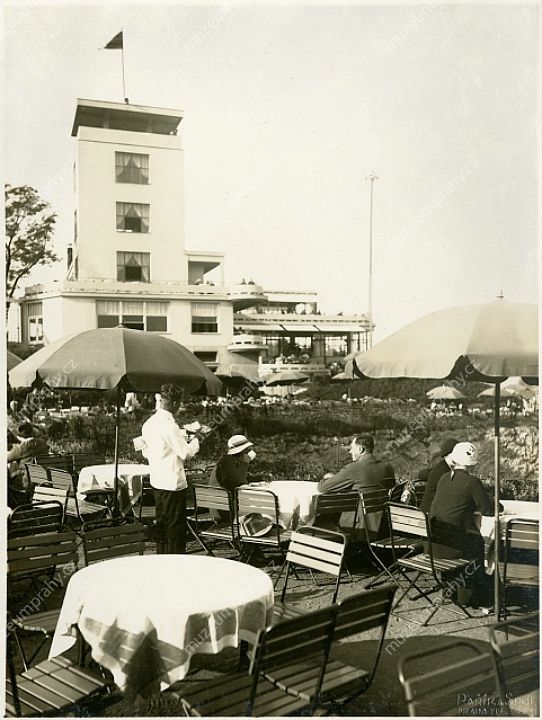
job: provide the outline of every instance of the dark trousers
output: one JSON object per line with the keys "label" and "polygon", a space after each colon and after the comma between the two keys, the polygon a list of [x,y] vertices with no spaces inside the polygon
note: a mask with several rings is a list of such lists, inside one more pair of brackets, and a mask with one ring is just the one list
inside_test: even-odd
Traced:
{"label": "dark trousers", "polygon": [[186,500],[187,490],[172,491],[153,488],[156,510],[157,534],[158,552],[181,553],[186,553]]}

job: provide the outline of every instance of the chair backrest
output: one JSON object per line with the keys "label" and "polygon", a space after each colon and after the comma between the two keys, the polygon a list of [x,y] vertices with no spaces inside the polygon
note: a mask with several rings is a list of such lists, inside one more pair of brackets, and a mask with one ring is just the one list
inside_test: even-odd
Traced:
{"label": "chair backrest", "polygon": [[33,503],[42,503],[57,502],[61,504],[63,508],[63,513],[65,514],[69,493],[67,488],[62,489],[54,487],[48,484],[41,485],[36,485],[34,488],[32,498]]}
{"label": "chair backrest", "polygon": [[292,533],[286,556],[286,572],[282,596],[282,601],[284,601],[290,570],[292,564],[300,566],[330,574],[337,578],[332,600],[334,604],[338,593],[347,540],[344,534],[313,526],[305,526]]}
{"label": "chair backrest", "polygon": [[49,484],[53,487],[60,489],[67,489],[69,495],[74,495],[73,477],[71,473],[65,470],[52,467],[48,469]]}
{"label": "chair backrest", "polygon": [[[380,627],[380,639],[376,651],[373,655],[373,660],[368,680],[364,680],[366,687],[371,683],[375,673],[381,653],[387,626],[393,603],[396,587],[388,585],[371,590],[367,590],[344,599],[338,605],[338,612],[333,633],[333,642]],[[368,670],[368,659],[364,655],[364,668]]]}
{"label": "chair backrest", "polygon": [[[539,666],[540,660],[539,613],[533,613],[526,616],[503,623],[497,624],[490,628],[490,640],[497,659],[497,666],[503,692],[508,699],[516,698],[538,689],[540,670]],[[499,630],[506,634],[506,639],[502,640],[498,634]],[[508,637],[513,631],[514,637]]]}
{"label": "chair backrest", "polygon": [[36,502],[35,504],[18,506],[11,514],[8,521],[8,537],[12,538],[32,534],[54,532],[60,531],[63,523],[64,515],[64,506],[61,502],[55,501],[48,502]]}
{"label": "chair backrest", "polygon": [[334,492],[324,493],[316,496],[315,511],[315,525],[321,519],[325,520],[325,515],[335,515],[345,513],[354,513],[354,517],[352,525],[355,525],[360,499],[360,494],[357,490],[342,492]]}
{"label": "chair backrest", "polygon": [[142,555],[145,547],[145,531],[143,525],[136,523],[132,523],[115,526],[94,527],[90,524],[83,524],[82,531],[84,561],[87,566],[94,562],[135,554]]}
{"label": "chair backrest", "polygon": [[[272,680],[282,666],[295,666],[295,663],[308,658],[314,659],[320,656],[321,667],[313,686],[306,688],[306,692],[311,698],[311,716],[316,706],[329,654],[334,623],[338,608],[333,605],[322,609],[307,613],[295,618],[286,620],[270,627],[258,634],[249,671],[253,676],[253,683],[247,710],[247,716],[251,716],[257,697],[257,685],[261,675]],[[295,669],[280,681],[287,687],[289,680],[296,683]]]}
{"label": "chair backrest", "polygon": [[229,491],[220,487],[211,487],[203,485],[194,485],[193,487],[196,516],[199,509],[201,508],[231,512],[233,503],[231,495]]}
{"label": "chair backrest", "polygon": [[362,489],[359,493],[360,499],[360,506],[362,514],[366,516],[371,514],[385,511],[388,503],[388,495],[389,491],[377,485]]}
{"label": "chair backrest", "polygon": [[72,472],[73,470],[73,456],[70,454],[62,455],[56,454],[58,455],[47,455],[37,456],[33,459],[35,463],[39,464],[46,468],[50,468],[52,467]]}
{"label": "chair backrest", "polygon": [[423,511],[412,506],[389,502],[388,505],[390,528],[392,532],[392,538],[395,533],[420,537],[428,537],[428,521],[427,514]]}
{"label": "chair backrest", "polygon": [[236,489],[238,515],[241,516],[255,513],[259,513],[270,517],[274,523],[278,523],[278,498],[272,491],[262,488],[249,488],[241,487]]}
{"label": "chair backrest", "polygon": [[13,580],[38,574],[43,574],[45,570],[58,568],[62,566],[72,566],[75,570],[78,561],[77,542],[77,535],[73,532],[54,532],[12,538],[8,538],[7,545],[8,567],[8,577]]}
{"label": "chair backrest", "polygon": [[48,482],[47,468],[40,464],[32,463],[24,463],[24,466],[28,482],[30,486],[34,485],[38,485],[43,483]]}
{"label": "chair backrest", "polygon": [[501,571],[504,584],[509,580],[527,580],[532,577],[533,584],[538,583],[539,545],[539,521],[519,518],[513,518],[506,522],[503,545]]}
{"label": "chair backrest", "polygon": [[404,690],[410,716],[438,716],[475,714],[477,704],[483,703],[478,709],[480,714],[497,703],[502,707],[507,704],[500,687],[495,661],[491,652],[481,650],[472,642],[458,639],[451,643],[421,652],[404,656],[399,662],[399,678]]}

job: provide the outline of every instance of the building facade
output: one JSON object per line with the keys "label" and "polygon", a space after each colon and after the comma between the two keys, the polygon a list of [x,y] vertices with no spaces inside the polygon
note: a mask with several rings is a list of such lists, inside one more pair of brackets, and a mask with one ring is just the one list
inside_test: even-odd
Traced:
{"label": "building facade", "polygon": [[311,371],[323,371],[331,358],[366,345],[368,322],[367,316],[320,316],[315,293],[266,292],[252,281],[226,287],[224,283],[224,253],[186,250],[184,231],[184,192],[183,153],[178,129],[183,118],[180,110],[78,99],[72,131],[76,147],[74,170],[74,237],[68,252],[66,278],[48,285],[29,286],[20,300],[20,341],[32,344],[47,344],[63,336],[89,329],[119,326],[166,334],[180,341],[213,368],[241,365],[253,374],[286,361],[309,366]]}

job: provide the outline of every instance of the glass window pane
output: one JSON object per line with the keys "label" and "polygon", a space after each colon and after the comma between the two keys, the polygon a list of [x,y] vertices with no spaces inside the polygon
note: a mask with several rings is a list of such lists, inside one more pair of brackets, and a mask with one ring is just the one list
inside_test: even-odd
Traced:
{"label": "glass window pane", "polygon": [[147,326],[147,331],[154,331],[167,332],[167,317],[155,316],[147,316],[146,320]]}
{"label": "glass window pane", "polygon": [[110,328],[118,326],[120,323],[118,316],[108,315],[98,315],[97,324],[98,328]]}

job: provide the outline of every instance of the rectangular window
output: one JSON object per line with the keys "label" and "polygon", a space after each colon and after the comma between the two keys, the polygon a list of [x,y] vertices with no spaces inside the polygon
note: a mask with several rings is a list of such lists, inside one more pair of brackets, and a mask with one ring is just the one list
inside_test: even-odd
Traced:
{"label": "rectangular window", "polygon": [[127,183],[148,184],[149,180],[149,155],[145,154],[141,154],[120,152],[115,152],[115,178],[117,183]]}
{"label": "rectangular window", "polygon": [[96,300],[97,324],[99,328],[115,327],[119,325],[133,329],[157,332],[167,332],[167,327],[169,306],[169,302],[133,301]]}
{"label": "rectangular window", "polygon": [[26,306],[27,318],[27,322],[28,342],[37,344],[43,342],[43,331],[42,302],[36,302],[34,303],[30,303]]}
{"label": "rectangular window", "polygon": [[191,333],[218,333],[217,306],[215,303],[191,303]]}
{"label": "rectangular window", "polygon": [[117,280],[129,282],[150,282],[150,253],[117,252]]}
{"label": "rectangular window", "polygon": [[217,352],[208,351],[195,351],[194,353],[198,359],[205,363],[216,363]]}
{"label": "rectangular window", "polygon": [[116,202],[116,229],[120,231],[139,233],[148,233],[150,222],[150,204],[129,203],[123,202]]}

